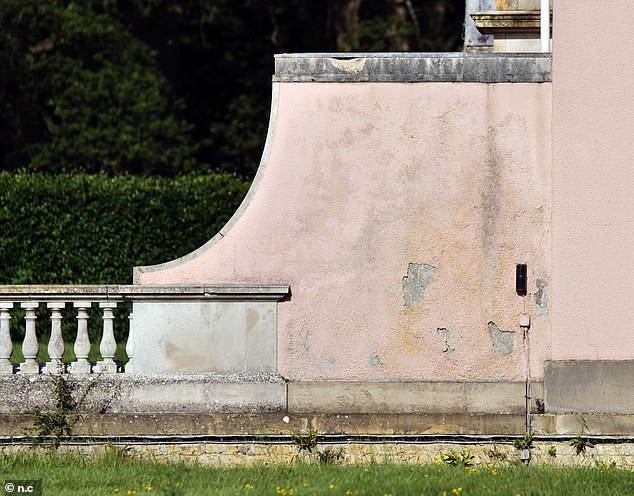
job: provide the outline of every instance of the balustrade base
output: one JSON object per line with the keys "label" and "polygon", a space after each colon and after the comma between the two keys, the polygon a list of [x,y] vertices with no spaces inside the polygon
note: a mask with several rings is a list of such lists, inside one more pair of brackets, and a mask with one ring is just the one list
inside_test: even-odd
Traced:
{"label": "balustrade base", "polygon": [[115,362],[111,362],[99,361],[94,365],[92,369],[93,373],[117,373],[118,366]]}
{"label": "balustrade base", "polygon": [[36,362],[26,362],[20,364],[20,373],[25,374],[39,374],[40,368],[39,364]]}
{"label": "balustrade base", "polygon": [[53,360],[50,362],[46,362],[45,366],[42,368],[41,373],[44,374],[53,374],[58,375],[63,373],[67,370],[65,364],[60,361],[62,360]]}
{"label": "balustrade base", "polygon": [[70,366],[70,373],[73,374],[90,374],[92,368],[90,363],[86,361],[87,362],[81,362],[77,361],[79,362],[73,362]]}

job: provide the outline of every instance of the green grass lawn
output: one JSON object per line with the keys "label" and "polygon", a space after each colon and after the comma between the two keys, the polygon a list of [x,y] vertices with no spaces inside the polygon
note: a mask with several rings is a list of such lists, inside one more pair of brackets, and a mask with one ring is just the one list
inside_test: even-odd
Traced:
{"label": "green grass lawn", "polygon": [[383,464],[357,465],[325,465],[302,463],[282,465],[222,468],[213,468],[190,464],[144,461],[126,456],[122,450],[112,449],[106,455],[92,459],[84,459],[77,455],[64,455],[53,452],[44,455],[31,453],[0,455],[0,479],[43,479],[43,495],[79,495],[275,495],[291,496],[304,495],[427,495],[444,496],[495,495],[634,495],[634,472],[625,469],[571,468],[505,466],[468,468],[430,465],[423,466]]}

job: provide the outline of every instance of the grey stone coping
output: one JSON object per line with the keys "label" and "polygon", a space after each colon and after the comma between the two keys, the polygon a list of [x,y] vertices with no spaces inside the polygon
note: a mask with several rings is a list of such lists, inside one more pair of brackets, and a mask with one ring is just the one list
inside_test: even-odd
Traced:
{"label": "grey stone coping", "polygon": [[42,302],[86,300],[95,301],[105,300],[120,301],[133,301],[166,300],[172,301],[187,300],[260,300],[277,301],[287,296],[291,290],[288,284],[224,284],[222,285],[14,285],[0,286],[0,302],[14,302],[37,301]]}
{"label": "grey stone coping", "polygon": [[[472,13],[471,16],[480,32],[484,34],[494,34],[498,31],[511,32],[523,32],[540,31],[541,16],[539,11],[494,11],[492,12],[480,12]],[[550,21],[551,31],[552,33],[552,12],[551,10]]]}
{"label": "grey stone coping", "polygon": [[273,82],[454,82],[509,83],[521,82],[536,83],[551,82],[552,55],[548,53],[404,53],[326,53],[280,54],[275,56],[275,71]]}

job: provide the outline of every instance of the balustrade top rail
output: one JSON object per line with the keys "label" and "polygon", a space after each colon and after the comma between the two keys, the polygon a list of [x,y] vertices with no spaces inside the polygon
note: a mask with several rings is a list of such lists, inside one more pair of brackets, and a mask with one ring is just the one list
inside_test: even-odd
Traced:
{"label": "balustrade top rail", "polygon": [[289,285],[281,284],[228,284],[226,285],[0,285],[0,302],[50,301],[67,301],[80,300],[107,301],[168,300],[172,301],[187,300],[258,300],[277,301],[289,295]]}

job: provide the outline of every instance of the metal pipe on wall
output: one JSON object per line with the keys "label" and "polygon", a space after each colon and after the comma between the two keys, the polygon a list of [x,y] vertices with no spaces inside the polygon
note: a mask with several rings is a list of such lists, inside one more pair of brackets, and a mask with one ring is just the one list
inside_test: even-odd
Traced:
{"label": "metal pipe on wall", "polygon": [[540,19],[540,38],[541,52],[550,52],[550,0],[541,0]]}

